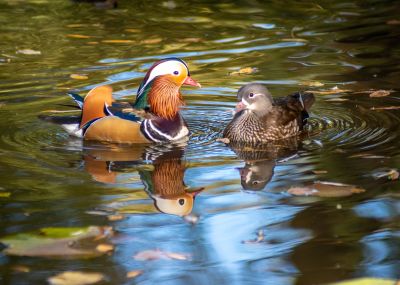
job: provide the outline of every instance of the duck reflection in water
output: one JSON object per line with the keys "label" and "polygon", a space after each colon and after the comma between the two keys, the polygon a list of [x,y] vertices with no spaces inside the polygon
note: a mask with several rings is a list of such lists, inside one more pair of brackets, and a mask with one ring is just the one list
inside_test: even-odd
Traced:
{"label": "duck reflection in water", "polygon": [[[195,198],[204,188],[190,189],[184,184],[184,175],[186,168],[186,164],[182,159],[184,152],[182,147],[157,148],[156,146],[147,146],[131,148],[113,147],[115,148],[93,147],[86,147],[86,152],[84,156],[85,170],[92,175],[94,180],[104,183],[117,183],[117,178],[119,174],[138,171],[141,180],[145,187],[145,191],[153,201],[155,209],[164,213],[180,216],[184,216],[190,214],[193,208]],[[143,161],[152,161],[148,165]]]}
{"label": "duck reflection in water", "polygon": [[245,164],[244,167],[238,168],[240,174],[241,184],[244,190],[260,191],[264,189],[271,180],[274,174],[274,169],[277,161],[287,158],[296,154],[298,147],[297,137],[292,138],[261,145],[239,144],[238,143],[234,144],[230,143],[229,147],[235,152],[239,159],[244,160]]}

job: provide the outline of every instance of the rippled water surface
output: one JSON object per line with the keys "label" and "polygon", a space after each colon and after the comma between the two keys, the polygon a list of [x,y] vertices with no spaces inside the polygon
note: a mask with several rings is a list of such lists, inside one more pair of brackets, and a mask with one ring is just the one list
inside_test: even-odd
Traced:
{"label": "rippled water surface", "polygon": [[[108,242],[115,246],[113,252],[90,258],[45,255],[29,256],[0,253],[0,284],[45,284],[49,277],[68,270],[104,273],[104,284],[322,284],[358,277],[400,278],[399,224],[400,208],[399,181],[389,179],[385,173],[400,166],[400,44],[399,1],[285,1],[226,1],[219,3],[199,1],[119,1],[117,9],[102,9],[90,4],[56,0],[1,0],[0,6],[0,238],[52,228],[110,226],[115,232]],[[83,94],[98,84],[112,84],[117,99],[133,101],[139,84],[148,68],[158,59],[172,56],[180,57],[188,63],[192,77],[203,85],[202,89],[182,88],[186,104],[182,111],[191,129],[190,140],[184,145],[124,146],[84,143],[70,137],[59,127],[39,120],[38,115],[69,109],[63,105],[72,103],[65,93],[71,89]],[[238,87],[252,81],[264,82],[275,96],[282,96],[298,90],[314,91],[317,99],[312,109],[307,135],[289,146],[273,148],[256,152],[231,149],[217,139],[231,118]],[[289,190],[322,181],[355,185],[344,189],[326,189],[314,195],[303,195]],[[145,250],[169,252],[173,258],[139,258]],[[388,90],[390,95],[383,97],[369,97],[369,90]],[[142,275],[129,279],[126,274],[133,270],[142,270]],[[238,71],[246,67],[254,68],[249,75]]]}

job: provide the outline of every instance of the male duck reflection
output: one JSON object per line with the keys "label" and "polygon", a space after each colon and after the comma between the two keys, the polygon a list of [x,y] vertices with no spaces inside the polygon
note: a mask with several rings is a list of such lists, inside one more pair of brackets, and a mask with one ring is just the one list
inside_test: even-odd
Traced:
{"label": "male duck reflection", "polygon": [[263,84],[255,83],[250,83],[240,88],[237,95],[238,103],[236,107],[236,112],[232,121],[228,124],[223,133],[223,137],[230,142],[257,143],[266,143],[295,136],[302,130],[308,116],[308,113],[315,100],[314,95],[310,93],[297,93],[281,98],[273,99],[269,91]]}
{"label": "male duck reflection", "polygon": [[86,140],[91,140],[121,143],[149,143],[154,142],[177,141],[186,137],[189,133],[186,122],[179,113],[179,109],[183,102],[182,96],[179,90],[182,85],[201,86],[190,77],[189,70],[185,62],[177,58],[168,58],[156,62],[148,71],[139,87],[135,103],[131,105],[113,103],[112,90],[111,86],[102,86],[92,89],[85,98],[75,94],[69,94],[77,103],[82,110],[81,117],[63,117],[41,116],[42,119],[61,124],[71,135],[82,137]]}
{"label": "male duck reflection", "polygon": [[[140,178],[145,186],[145,190],[149,197],[153,200],[154,206],[158,211],[179,216],[187,215],[191,213],[196,195],[201,192],[203,188],[189,190],[184,181],[185,164],[182,160],[183,152],[182,148],[175,148],[169,151],[160,153],[152,150],[143,146],[142,148],[126,149],[128,150],[119,149],[115,150],[94,148],[90,149],[88,154],[84,154],[85,168],[92,176],[95,180],[105,183],[117,183],[118,173],[124,173],[138,170]],[[140,156],[157,156],[151,165],[151,169],[146,165],[142,166]]]}

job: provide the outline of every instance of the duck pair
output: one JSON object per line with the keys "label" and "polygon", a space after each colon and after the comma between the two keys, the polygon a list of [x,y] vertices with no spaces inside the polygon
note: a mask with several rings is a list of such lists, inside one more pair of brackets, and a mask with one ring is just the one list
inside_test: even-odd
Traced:
{"label": "duck pair", "polygon": [[[180,90],[181,85],[202,87],[191,77],[187,64],[179,58],[168,58],[156,62],[148,71],[139,87],[135,103],[133,104],[115,102],[112,96],[112,88],[106,85],[94,88],[83,98],[77,94],[69,93],[82,111],[80,116],[72,117],[62,117],[42,116],[42,119],[60,124],[66,129],[69,134],[88,140],[102,141],[118,143],[148,143],[171,142],[185,139],[189,133],[187,124],[179,112],[179,108],[184,104]],[[297,135],[302,130],[310,108],[314,101],[314,96],[310,93],[298,93],[274,100],[264,85],[252,83],[240,88],[237,97],[238,101],[234,117],[223,132],[223,137],[231,142],[262,143],[283,139]]]}

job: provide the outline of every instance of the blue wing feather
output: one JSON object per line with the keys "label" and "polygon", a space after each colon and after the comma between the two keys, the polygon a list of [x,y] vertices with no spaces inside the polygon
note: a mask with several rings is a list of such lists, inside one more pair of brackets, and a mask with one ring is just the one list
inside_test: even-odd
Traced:
{"label": "blue wing feather", "polygon": [[81,109],[83,108],[84,98],[81,96],[75,93],[67,93],[75,102],[79,107]]}

